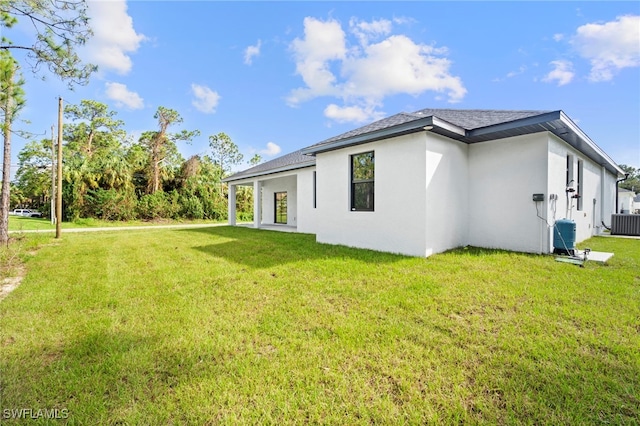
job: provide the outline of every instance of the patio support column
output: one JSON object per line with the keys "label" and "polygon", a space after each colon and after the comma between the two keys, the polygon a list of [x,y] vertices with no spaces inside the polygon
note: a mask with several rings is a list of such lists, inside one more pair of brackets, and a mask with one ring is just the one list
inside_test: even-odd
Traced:
{"label": "patio support column", "polygon": [[261,219],[261,208],[260,210],[261,202],[261,182],[257,179],[254,183],[253,195],[254,199],[253,214],[254,218],[254,222],[253,227],[258,228],[260,227]]}
{"label": "patio support column", "polygon": [[231,227],[236,225],[236,185],[230,184],[229,182],[228,187],[228,223]]}

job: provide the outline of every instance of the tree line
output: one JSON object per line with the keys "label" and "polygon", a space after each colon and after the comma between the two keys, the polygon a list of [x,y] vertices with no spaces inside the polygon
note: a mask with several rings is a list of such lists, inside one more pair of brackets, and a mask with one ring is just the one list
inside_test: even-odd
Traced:
{"label": "tree line", "polygon": [[[24,81],[21,76],[20,62],[27,64],[35,74],[41,74],[43,69],[65,81],[70,88],[88,83],[90,75],[97,70],[97,66],[82,62],[75,49],[84,44],[93,33],[89,23],[86,0],[50,0],[46,2],[26,0],[0,0],[0,7],[0,77],[0,123],[3,139],[3,163],[2,180],[0,188],[0,244],[7,244],[9,240],[8,229],[8,214],[10,207],[10,181],[11,137],[14,132],[13,123],[25,104],[26,96],[23,89]],[[27,23],[33,36],[22,44],[16,44],[9,38],[9,32],[21,21]]]}
{"label": "tree line", "polygon": [[[64,109],[65,124],[63,128],[63,183],[62,187],[63,219],[70,221],[80,218],[94,218],[106,220],[200,219],[227,220],[227,187],[221,180],[244,159],[236,145],[226,133],[220,133],[209,136],[209,152],[184,159],[178,151],[178,143],[188,143],[201,133],[197,130],[175,130],[183,120],[177,111],[161,106],[156,110],[157,129],[143,132],[137,141],[132,141],[123,128],[124,124],[105,104],[92,100],[82,100],[79,105],[67,105]],[[47,215],[51,212],[53,140],[47,138],[28,142],[18,155],[18,168],[11,192],[10,206],[35,208]],[[251,220],[253,200],[251,189],[240,187],[237,192],[237,210],[241,220]],[[262,160],[256,155],[248,162],[255,165]]]}

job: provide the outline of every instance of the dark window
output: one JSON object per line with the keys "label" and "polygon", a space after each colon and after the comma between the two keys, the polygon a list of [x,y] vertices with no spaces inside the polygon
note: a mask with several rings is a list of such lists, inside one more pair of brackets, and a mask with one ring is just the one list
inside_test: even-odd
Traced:
{"label": "dark window", "polygon": [[313,174],[313,208],[316,208],[317,206],[316,190],[317,184],[316,175],[316,171],[314,171]]}
{"label": "dark window", "polygon": [[577,199],[577,210],[582,212],[583,208],[583,164],[582,160],[578,160],[577,165],[578,166],[577,171],[577,186],[576,191]]}
{"label": "dark window", "polygon": [[573,156],[571,155],[567,155],[566,176],[566,187],[572,187],[574,182],[573,158]]}
{"label": "dark window", "polygon": [[275,192],[274,195],[274,203],[275,209],[274,215],[275,217],[274,222],[280,224],[287,224],[287,192]]}
{"label": "dark window", "polygon": [[374,185],[375,169],[374,152],[368,152],[351,156],[351,211],[374,211]]}

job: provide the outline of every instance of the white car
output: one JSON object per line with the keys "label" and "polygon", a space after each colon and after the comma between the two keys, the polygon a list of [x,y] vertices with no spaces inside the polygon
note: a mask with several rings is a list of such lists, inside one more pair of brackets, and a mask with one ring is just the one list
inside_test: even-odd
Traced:
{"label": "white car", "polygon": [[25,209],[14,209],[12,213],[14,215],[29,217],[42,217],[42,213],[39,212],[35,210]]}

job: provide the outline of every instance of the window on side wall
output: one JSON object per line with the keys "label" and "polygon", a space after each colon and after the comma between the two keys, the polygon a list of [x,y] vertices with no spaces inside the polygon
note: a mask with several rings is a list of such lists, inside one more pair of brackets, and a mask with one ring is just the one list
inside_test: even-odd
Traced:
{"label": "window on side wall", "polygon": [[574,160],[573,162],[574,158],[573,156],[569,154],[566,158],[566,186],[567,188],[575,186],[574,185],[574,165],[573,167]]}
{"label": "window on side wall", "polygon": [[583,188],[584,184],[583,180],[583,161],[578,159],[577,166],[577,174],[576,193],[578,197],[577,200],[577,210],[582,212],[583,208]]}
{"label": "window on side wall", "polygon": [[373,151],[354,155],[351,155],[350,159],[351,179],[351,211],[374,211],[375,156]]}

